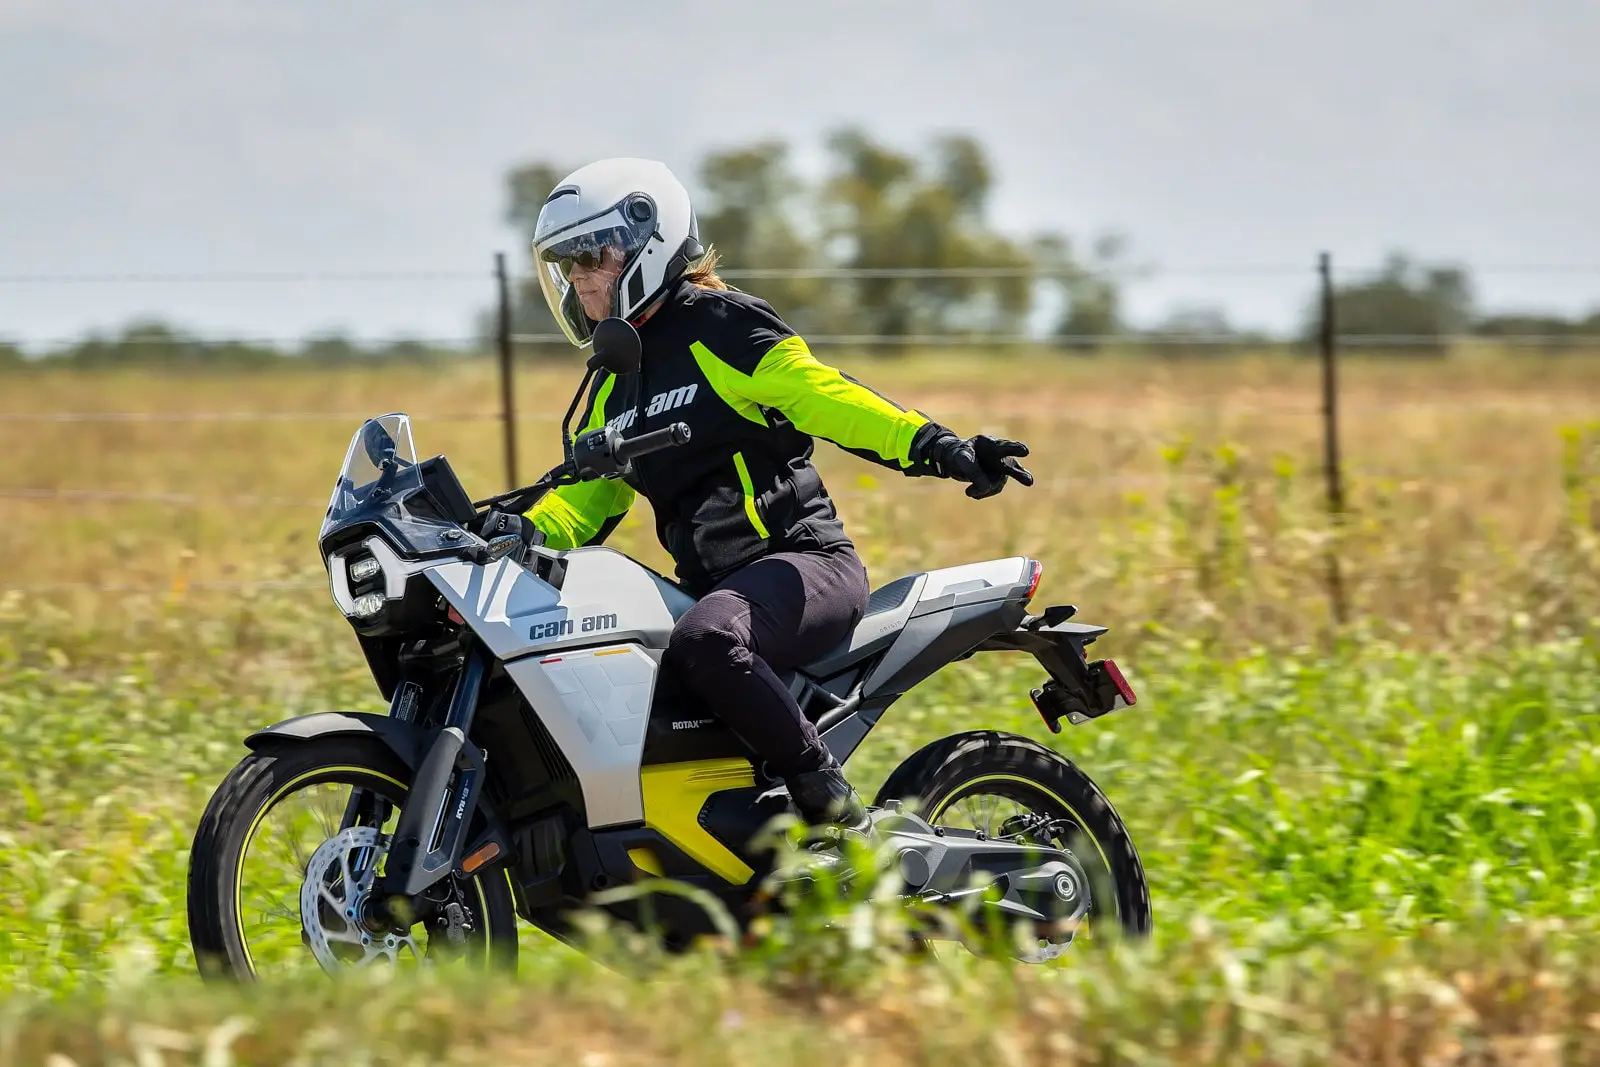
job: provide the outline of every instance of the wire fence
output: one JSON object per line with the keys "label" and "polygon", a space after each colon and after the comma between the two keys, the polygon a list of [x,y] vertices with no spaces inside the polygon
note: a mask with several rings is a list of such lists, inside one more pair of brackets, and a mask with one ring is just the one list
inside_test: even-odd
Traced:
{"label": "wire fence", "polygon": [[[1311,350],[1316,342],[1302,338],[1261,336],[1239,333],[1199,334],[1175,332],[1136,332],[1117,334],[1060,333],[1041,334],[958,333],[922,334],[806,334],[807,343],[814,346],[868,348],[925,348],[1152,349],[1206,347],[1263,350]],[[1340,339],[1343,348],[1376,350],[1468,348],[1523,349],[1591,349],[1600,347],[1600,334],[1537,333],[1517,334],[1416,334],[1349,335]],[[111,347],[222,348],[241,345],[288,350],[307,343],[304,337],[248,335],[207,336],[186,334],[166,337],[121,336],[97,342]],[[458,336],[404,337],[403,343],[443,352],[477,352],[485,346],[485,338]],[[94,342],[78,336],[37,339],[0,339],[25,350],[59,351]],[[570,344],[565,335],[557,333],[513,333],[510,338],[516,345],[565,348]]]}
{"label": "wire fence", "polygon": [[[167,424],[322,423],[354,426],[372,416],[374,411],[71,411],[49,412],[0,411],[0,424]],[[1454,398],[1443,400],[1367,400],[1347,406],[1347,413],[1376,415],[1393,413],[1558,415],[1595,411],[1595,403],[1580,396],[1566,403],[1505,398]],[[1316,398],[1310,397],[1303,403],[1212,402],[1201,403],[1155,398],[1141,402],[1155,410],[1211,416],[1306,416],[1320,413]],[[943,404],[940,409],[956,415],[982,415],[1001,418],[1060,417],[1058,412],[1000,402],[971,405]],[[504,417],[499,411],[443,412],[408,411],[416,421],[434,424],[500,423]],[[560,409],[517,412],[516,421],[524,423],[555,422],[565,413]],[[1092,422],[1091,412],[1074,412],[1074,421]]]}
{"label": "wire fence", "polygon": [[[996,267],[812,266],[723,269],[720,273],[730,281],[1042,281],[1104,280],[1128,287],[1158,279],[1305,279],[1309,287],[1318,283],[1317,263],[1273,263],[1082,266],[1029,265]],[[1093,349],[1254,347],[1304,349],[1316,344],[1313,338],[1235,331],[1208,333],[1157,328],[1111,333],[981,330],[904,333],[807,333],[807,340],[817,346],[874,348],[1037,347]],[[424,269],[371,270],[274,270],[190,272],[45,272],[0,274],[0,291],[57,286],[97,287],[179,285],[185,286],[322,284],[477,283],[487,286],[497,278],[494,270]],[[1486,346],[1514,349],[1600,348],[1600,332],[1548,332],[1486,333],[1429,331],[1378,335],[1366,333],[1341,337],[1342,348],[1394,350]],[[236,333],[223,335],[84,337],[0,337],[2,341],[27,351],[50,354],[95,341],[115,346],[256,346],[287,350],[305,344],[307,337]],[[1494,263],[1470,265],[1471,277],[1595,277],[1600,301],[1600,263]],[[489,339],[479,335],[405,336],[404,342],[442,351],[481,351]],[[1387,275],[1389,264],[1360,264],[1329,269],[1339,284],[1357,284]],[[512,333],[510,343],[533,348],[567,345],[565,335],[555,332]],[[532,275],[507,276],[509,287],[520,292],[535,284]]]}
{"label": "wire fence", "polygon": [[[842,332],[807,334],[814,346],[945,350],[955,348],[1202,349],[1238,348],[1316,351],[1325,370],[1320,395],[1309,391],[1303,404],[1151,402],[1164,410],[1232,416],[1277,415],[1319,420],[1326,445],[1321,467],[1306,466],[1296,477],[1327,477],[1330,519],[1337,526],[1343,510],[1342,479],[1347,472],[1337,448],[1336,352],[1487,347],[1544,350],[1600,349],[1600,334],[1578,327],[1559,333],[1531,328],[1505,333],[1338,333],[1333,283],[1356,284],[1385,275],[1389,264],[1333,267],[1326,255],[1318,263],[1205,264],[1089,270],[1047,267],[792,267],[724,270],[729,281],[1066,281],[1100,278],[1126,284],[1161,278],[1303,279],[1321,294],[1322,312],[1317,336],[1270,336],[1182,329],[1136,330],[1125,333],[968,332],[884,334]],[[49,286],[263,285],[416,283],[450,285],[497,284],[500,326],[495,336],[406,338],[407,344],[464,352],[495,347],[501,365],[500,410],[412,413],[429,422],[503,425],[510,483],[516,485],[514,431],[518,423],[559,420],[561,409],[515,412],[510,388],[514,350],[567,346],[561,333],[513,332],[509,292],[526,290],[531,278],[509,276],[502,256],[495,271],[449,269],[58,273],[0,273],[0,290],[22,293]],[[0,486],[0,498],[14,505],[84,503],[122,507],[323,509],[327,499],[296,495],[126,491],[102,487]],[[370,411],[75,411],[0,411],[0,424],[31,426],[87,424],[358,424]],[[74,581],[0,585],[0,595],[23,593],[305,590],[326,585],[311,579],[189,581],[182,572],[169,584]],[[9,339],[9,343],[34,351],[88,344],[201,349],[251,345],[284,349],[306,343],[304,337],[153,335],[126,333],[116,338]],[[1344,411],[1366,416],[1397,412],[1512,412],[1550,414],[1593,411],[1594,404],[1579,396],[1569,405],[1504,398],[1368,401]],[[1174,471],[1149,474],[1082,474],[1039,479],[1042,489],[1060,491],[1093,487],[1134,490],[1214,479],[1203,472]],[[1486,465],[1444,464],[1423,470],[1354,466],[1347,471],[1363,478],[1430,479],[1483,473],[1509,478],[1549,477],[1550,471]],[[1471,276],[1593,277],[1600,281],[1600,264],[1473,264]],[[950,407],[951,415],[976,412],[992,417],[1039,417],[1040,411],[999,399],[994,403]],[[1337,559],[1330,555],[1328,583],[1336,615],[1343,616],[1343,594]],[[841,497],[878,495],[882,490],[846,483],[832,493]],[[912,480],[903,487],[916,493],[941,488],[930,480]],[[1511,328],[1555,322],[1531,316]]]}

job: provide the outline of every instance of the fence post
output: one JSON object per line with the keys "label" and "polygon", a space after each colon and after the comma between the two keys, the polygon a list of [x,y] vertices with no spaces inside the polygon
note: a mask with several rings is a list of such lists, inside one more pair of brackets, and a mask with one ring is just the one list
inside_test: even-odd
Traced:
{"label": "fence post", "polygon": [[1335,622],[1341,627],[1347,622],[1347,610],[1340,563],[1340,544],[1345,506],[1338,436],[1336,327],[1334,290],[1331,274],[1331,255],[1324,250],[1319,256],[1321,307],[1319,342],[1322,370],[1324,456],[1327,502],[1330,520],[1330,536],[1326,553],[1329,590]]}
{"label": "fence post", "polygon": [[498,308],[497,341],[500,370],[500,381],[505,465],[508,489],[517,487],[516,448],[511,321],[511,301],[504,253],[496,252],[496,273],[498,288]]}

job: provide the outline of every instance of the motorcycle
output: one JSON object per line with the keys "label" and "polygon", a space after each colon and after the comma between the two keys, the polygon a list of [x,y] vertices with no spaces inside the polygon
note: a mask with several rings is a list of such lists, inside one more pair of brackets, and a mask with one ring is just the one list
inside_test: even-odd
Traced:
{"label": "motorcycle", "polygon": [[[630,438],[607,426],[573,437],[571,418],[594,375],[638,372],[640,338],[623,319],[597,327],[588,370],[562,422],[563,461],[531,485],[474,503],[442,454],[418,462],[407,415],[369,418],[353,436],[318,537],[333,600],[355,632],[388,715],[324,712],[283,720],[245,738],[248,751],[211,796],[193,839],[188,876],[188,924],[197,963],[207,977],[252,978],[264,968],[314,964],[329,973],[410,959],[515,968],[519,919],[574,945],[578,911],[595,907],[678,948],[717,926],[695,895],[604,892],[663,878],[709,893],[743,931],[775,901],[769,885],[777,855],[763,829],[792,810],[783,783],[717,718],[655,698],[658,663],[674,625],[694,601],[673,582],[609,546],[552,551],[522,515],[553,487],[628,475],[634,458],[687,442],[686,423]],[[940,738],[904,759],[871,801],[869,839],[893,857],[897,894],[924,909],[969,908],[1023,933],[1015,957],[1034,963],[1058,957],[1090,922],[1142,937],[1152,925],[1147,881],[1129,832],[1104,794],[1076,764],[1025,736],[980,729]],[[1086,649],[1108,629],[1075,621],[1071,604],[1028,610],[1043,571],[1039,561],[1015,556],[907,575],[874,589],[860,625],[830,653],[783,678],[841,764],[901,697],[946,665],[984,651],[1028,652],[1047,675],[1031,699],[1053,734],[1135,703],[1135,694],[1112,659],[1090,660]]]}

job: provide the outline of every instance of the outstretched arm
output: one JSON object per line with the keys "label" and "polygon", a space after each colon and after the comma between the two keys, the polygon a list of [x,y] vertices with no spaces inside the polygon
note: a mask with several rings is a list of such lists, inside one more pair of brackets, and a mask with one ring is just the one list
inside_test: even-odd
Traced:
{"label": "outstretched arm", "polygon": [[981,436],[965,440],[920,412],[906,409],[816,358],[801,337],[791,334],[769,347],[747,375],[718,358],[700,342],[692,346],[697,362],[722,397],[754,421],[764,421],[761,408],[776,409],[801,432],[826,439],[866,459],[913,476],[933,475],[969,482],[968,495],[979,499],[999,492],[1009,477],[1031,486],[1033,478],[1016,460],[1029,452],[1023,443]]}
{"label": "outstretched arm", "polygon": [[924,414],[904,407],[816,359],[802,338],[792,334],[769,347],[747,374],[724,361],[699,342],[691,346],[698,364],[722,397],[752,421],[765,422],[761,408],[775,409],[800,431],[827,440],[876,463],[912,474],[933,473],[913,458],[913,443],[919,431],[932,423]]}

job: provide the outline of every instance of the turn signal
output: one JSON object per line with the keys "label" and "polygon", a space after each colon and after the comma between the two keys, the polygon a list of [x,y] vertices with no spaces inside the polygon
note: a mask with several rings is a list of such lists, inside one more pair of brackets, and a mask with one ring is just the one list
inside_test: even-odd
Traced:
{"label": "turn signal", "polygon": [[462,861],[461,868],[464,873],[471,874],[487,863],[500,855],[501,850],[498,844],[492,841],[487,843]]}

